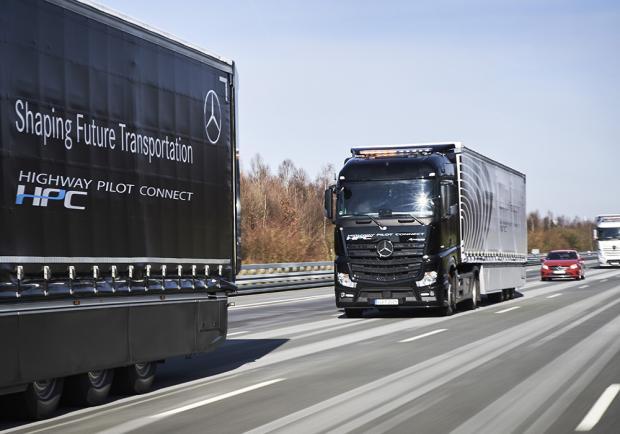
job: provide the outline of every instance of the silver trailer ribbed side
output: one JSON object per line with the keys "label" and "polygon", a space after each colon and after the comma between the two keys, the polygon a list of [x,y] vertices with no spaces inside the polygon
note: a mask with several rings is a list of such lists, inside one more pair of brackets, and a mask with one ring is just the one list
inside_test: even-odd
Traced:
{"label": "silver trailer ribbed side", "polygon": [[463,263],[481,264],[483,293],[509,287],[520,287],[525,283],[522,266],[527,260],[526,176],[517,171],[465,147],[456,145],[459,189],[461,226],[461,250]]}

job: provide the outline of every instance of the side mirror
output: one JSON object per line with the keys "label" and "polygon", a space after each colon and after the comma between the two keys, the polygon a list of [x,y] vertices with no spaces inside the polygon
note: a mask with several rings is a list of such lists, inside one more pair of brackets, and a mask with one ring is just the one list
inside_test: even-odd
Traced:
{"label": "side mirror", "polygon": [[333,207],[334,203],[333,199],[335,191],[335,186],[333,185],[325,190],[324,197],[324,213],[325,217],[333,221],[334,216],[333,211]]}
{"label": "side mirror", "polygon": [[593,240],[597,240],[598,238],[597,234],[597,230],[595,228],[593,231]]}
{"label": "side mirror", "polygon": [[442,221],[458,214],[458,205],[456,202],[456,192],[454,184],[450,181],[442,181],[440,188],[441,210],[441,215]]}

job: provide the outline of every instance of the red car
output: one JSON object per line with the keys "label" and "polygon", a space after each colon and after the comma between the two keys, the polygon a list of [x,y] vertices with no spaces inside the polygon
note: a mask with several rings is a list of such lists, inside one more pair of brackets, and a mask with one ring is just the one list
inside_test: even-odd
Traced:
{"label": "red car", "polygon": [[579,256],[577,252],[573,250],[558,250],[554,251],[550,251],[542,263],[541,272],[541,280],[546,281],[555,278],[560,278],[585,279],[585,266],[583,261]]}

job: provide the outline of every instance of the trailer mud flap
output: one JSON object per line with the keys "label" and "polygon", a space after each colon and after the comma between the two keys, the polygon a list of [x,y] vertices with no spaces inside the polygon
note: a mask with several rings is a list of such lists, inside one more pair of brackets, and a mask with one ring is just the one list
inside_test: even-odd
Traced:
{"label": "trailer mud flap", "polygon": [[0,358],[0,385],[13,384],[19,382],[19,356],[18,347],[19,343],[18,320],[18,316],[2,316],[0,319],[0,341],[2,344],[2,355]]}
{"label": "trailer mud flap", "polygon": [[227,327],[227,299],[218,299],[216,300],[206,300],[198,302],[198,321],[199,329],[196,338],[196,352],[203,352],[223,342],[226,335]]}

